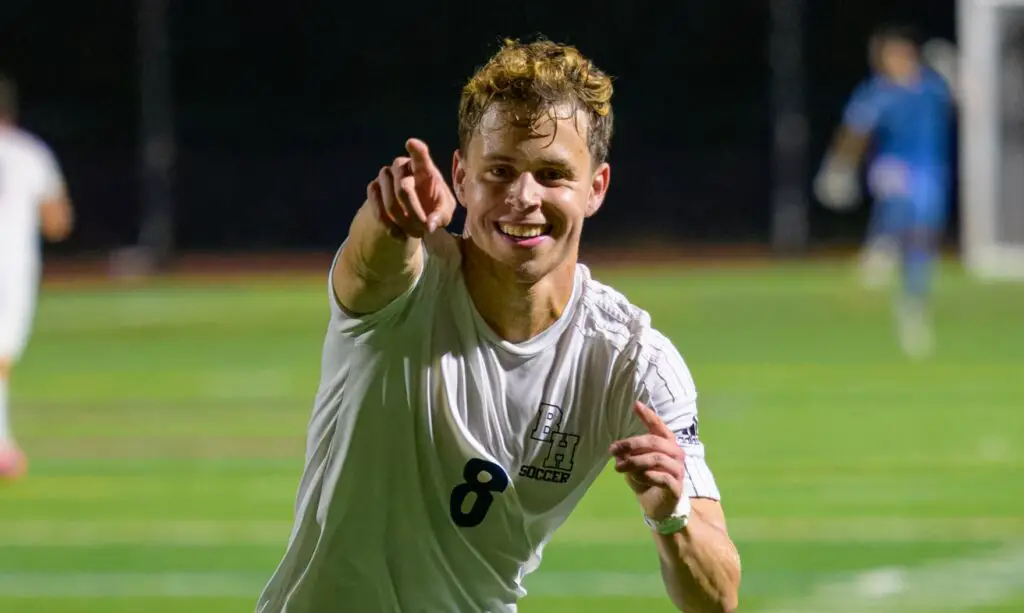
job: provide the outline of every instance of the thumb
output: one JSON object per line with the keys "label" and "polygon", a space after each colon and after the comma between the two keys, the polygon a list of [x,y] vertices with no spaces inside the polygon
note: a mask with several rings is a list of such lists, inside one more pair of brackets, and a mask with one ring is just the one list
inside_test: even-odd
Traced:
{"label": "thumb", "polygon": [[433,232],[440,228],[446,227],[451,221],[452,213],[445,209],[439,209],[429,215],[427,221],[428,232]]}
{"label": "thumb", "polygon": [[661,436],[666,436],[674,439],[674,435],[653,410],[638,400],[634,406],[634,411],[647,428],[650,433]]}

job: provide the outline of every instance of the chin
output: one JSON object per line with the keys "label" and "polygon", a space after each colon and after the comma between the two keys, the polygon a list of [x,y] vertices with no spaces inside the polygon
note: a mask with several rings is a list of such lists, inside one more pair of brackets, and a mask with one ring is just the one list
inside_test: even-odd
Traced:
{"label": "chin", "polygon": [[520,281],[531,283],[536,282],[542,279],[550,273],[552,269],[548,262],[534,258],[527,261],[518,263],[515,267],[516,276]]}
{"label": "chin", "polygon": [[562,267],[570,258],[568,253],[563,253],[556,248],[528,254],[519,253],[507,254],[499,260],[514,271],[517,279],[524,283],[534,283],[546,277]]}
{"label": "chin", "polygon": [[523,281],[537,280],[543,277],[550,269],[551,254],[537,249],[524,249],[507,245],[499,241],[488,244],[477,244],[478,249],[498,267],[513,271],[516,277]]}

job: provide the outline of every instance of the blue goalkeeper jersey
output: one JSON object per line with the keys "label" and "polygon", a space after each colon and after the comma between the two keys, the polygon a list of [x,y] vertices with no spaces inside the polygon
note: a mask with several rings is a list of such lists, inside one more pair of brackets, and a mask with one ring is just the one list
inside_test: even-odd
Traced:
{"label": "blue goalkeeper jersey", "polygon": [[878,158],[897,162],[914,171],[947,173],[951,163],[951,121],[953,109],[952,94],[944,79],[930,68],[922,67],[919,79],[913,84],[901,85],[879,75],[870,76],[856,88],[845,108],[843,121],[847,128],[855,132],[873,135],[874,155]]}

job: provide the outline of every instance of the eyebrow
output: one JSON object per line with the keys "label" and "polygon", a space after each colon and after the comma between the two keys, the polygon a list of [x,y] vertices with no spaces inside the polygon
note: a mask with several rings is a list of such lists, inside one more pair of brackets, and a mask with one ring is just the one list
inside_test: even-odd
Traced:
{"label": "eyebrow", "polygon": [[[551,166],[562,168],[572,168],[571,162],[563,158],[556,156],[542,156],[537,159],[542,165]],[[493,162],[502,162],[513,163],[517,161],[516,158],[507,155],[494,153],[496,154],[486,154],[483,156],[486,161]]]}

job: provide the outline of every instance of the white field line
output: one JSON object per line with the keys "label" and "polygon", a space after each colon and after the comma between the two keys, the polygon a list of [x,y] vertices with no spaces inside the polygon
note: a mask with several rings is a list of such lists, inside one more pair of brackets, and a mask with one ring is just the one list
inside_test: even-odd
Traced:
{"label": "white field line", "polygon": [[[261,545],[284,547],[291,529],[291,521],[181,520],[101,520],[87,521],[10,519],[0,522],[0,546],[94,547],[107,545],[188,546]],[[1004,541],[1024,540],[1024,518],[833,518],[825,519],[731,518],[729,531],[737,542],[783,543],[924,542]],[[569,521],[554,537],[556,543],[603,545],[612,544],[649,543],[649,532],[632,518],[606,519],[579,518]]]}
{"label": "white field line", "polygon": [[807,595],[777,603],[758,613],[961,613],[983,607],[1007,603],[1011,598],[1024,596],[1024,546],[1004,548],[987,555],[946,560],[917,567],[887,567],[850,575],[838,580],[822,584]]}

